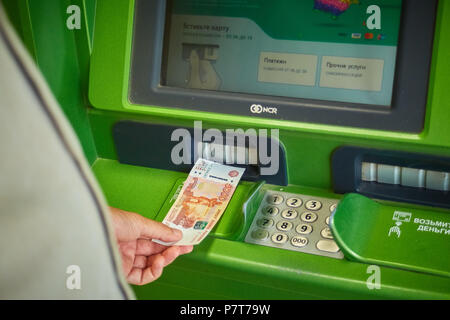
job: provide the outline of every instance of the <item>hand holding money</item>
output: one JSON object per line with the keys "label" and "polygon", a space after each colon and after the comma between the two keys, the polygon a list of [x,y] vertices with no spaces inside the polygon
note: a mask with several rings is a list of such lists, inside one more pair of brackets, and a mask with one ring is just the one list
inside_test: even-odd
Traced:
{"label": "hand holding money", "polygon": [[151,241],[153,239],[159,239],[167,241],[175,241],[181,239],[182,235],[180,231],[170,228],[163,224],[144,217],[136,213],[124,211],[116,208],[110,208],[114,229],[122,263],[122,269],[127,280],[130,284],[141,285],[149,283],[159,278],[162,273],[164,267],[171,263],[180,255],[192,252],[193,246],[172,246],[168,247]]}
{"label": "hand holding money", "polygon": [[183,232],[183,236],[181,240],[173,242],[153,241],[165,245],[194,245],[200,243],[209,233],[221,217],[226,208],[245,169],[225,165],[202,159],[199,159],[194,166],[184,184],[175,202],[162,222],[170,227],[175,228]]}

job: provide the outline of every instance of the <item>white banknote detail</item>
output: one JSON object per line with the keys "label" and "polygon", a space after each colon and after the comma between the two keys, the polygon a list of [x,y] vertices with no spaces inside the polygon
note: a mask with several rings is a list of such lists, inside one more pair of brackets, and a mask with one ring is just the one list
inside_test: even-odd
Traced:
{"label": "white banknote detail", "polygon": [[177,198],[164,219],[162,223],[182,231],[183,235],[182,239],[176,242],[168,243],[158,240],[152,240],[158,243],[166,245],[194,245],[200,243],[209,233],[221,217],[225,210],[243,174],[245,169],[225,165],[211,161],[202,159],[198,159],[185,182]]}

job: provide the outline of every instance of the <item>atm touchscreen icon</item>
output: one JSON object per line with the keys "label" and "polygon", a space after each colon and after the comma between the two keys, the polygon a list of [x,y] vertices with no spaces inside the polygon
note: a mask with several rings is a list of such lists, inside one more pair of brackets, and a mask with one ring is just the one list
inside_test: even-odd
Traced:
{"label": "atm touchscreen icon", "polygon": [[412,214],[408,212],[396,211],[395,210],[392,220],[394,220],[400,222],[410,222]]}
{"label": "atm touchscreen icon", "polygon": [[393,216],[392,220],[396,221],[394,226],[389,229],[388,237],[389,235],[390,237],[392,233],[393,234],[397,235],[397,238],[399,238],[401,234],[400,226],[405,222],[410,222],[412,214],[408,212],[396,211],[395,211],[393,215]]}

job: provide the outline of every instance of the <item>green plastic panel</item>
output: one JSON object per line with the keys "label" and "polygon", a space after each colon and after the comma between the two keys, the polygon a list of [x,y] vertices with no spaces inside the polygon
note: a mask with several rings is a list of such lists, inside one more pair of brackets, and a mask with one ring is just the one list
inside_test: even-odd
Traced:
{"label": "green plastic panel", "polygon": [[405,208],[398,205],[392,206],[379,203],[358,194],[348,194],[341,201],[331,219],[331,228],[336,241],[346,257],[352,260],[371,264],[388,266],[408,270],[433,274],[450,278],[450,216],[447,212],[421,208]]}

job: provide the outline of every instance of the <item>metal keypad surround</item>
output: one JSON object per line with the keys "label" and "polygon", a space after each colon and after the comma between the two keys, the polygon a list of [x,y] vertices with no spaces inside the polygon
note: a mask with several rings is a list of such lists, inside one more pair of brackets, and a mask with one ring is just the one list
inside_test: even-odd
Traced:
{"label": "metal keypad surround", "polygon": [[[338,202],[337,199],[319,197],[268,190],[264,196],[252,223],[246,236],[245,242],[324,256],[340,259],[344,257],[342,251],[331,252],[338,248],[334,241],[328,224],[330,215]],[[291,200],[298,199],[298,201]]]}

